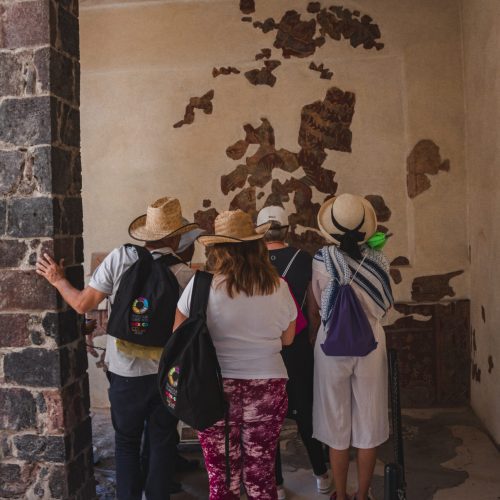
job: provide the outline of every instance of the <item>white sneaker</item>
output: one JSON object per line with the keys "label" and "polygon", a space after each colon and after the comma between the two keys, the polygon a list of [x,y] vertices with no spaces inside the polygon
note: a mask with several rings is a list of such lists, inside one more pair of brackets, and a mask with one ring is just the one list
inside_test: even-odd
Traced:
{"label": "white sneaker", "polygon": [[332,483],[328,471],[325,475],[319,476],[315,476],[317,484],[317,491],[322,494],[327,494],[331,491],[332,487]]}
{"label": "white sneaker", "polygon": [[277,485],[277,496],[278,500],[286,500],[286,493],[283,485],[279,485],[278,487]]}

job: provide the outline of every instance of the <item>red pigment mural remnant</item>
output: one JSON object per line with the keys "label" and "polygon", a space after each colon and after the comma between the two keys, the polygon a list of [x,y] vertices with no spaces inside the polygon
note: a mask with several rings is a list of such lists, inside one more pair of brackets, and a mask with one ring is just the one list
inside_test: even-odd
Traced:
{"label": "red pigment mural remnant", "polygon": [[476,331],[477,330],[473,329],[472,334],[472,343],[474,354],[477,350],[476,337]]}
{"label": "red pigment mural remnant", "polygon": [[395,269],[391,268],[390,271],[390,275],[396,285],[402,282],[402,277],[401,273],[399,269]]}
{"label": "red pigment mural remnant", "polygon": [[321,10],[321,6],[320,2],[309,2],[309,4],[307,6],[307,12],[312,13],[317,13]]}
{"label": "red pigment mural remnant", "polygon": [[240,74],[241,72],[237,68],[230,66],[226,67],[222,67],[218,68],[214,67],[212,71],[212,76],[215,78],[221,75]]}
{"label": "red pigment mural remnant", "polygon": [[256,191],[254,187],[248,187],[241,190],[231,201],[229,206],[229,210],[233,210],[240,209],[245,212],[249,214],[255,220],[257,211],[256,206]]}
{"label": "red pigment mural remnant", "polygon": [[273,18],[268,18],[263,22],[259,21],[255,21],[253,24],[254,27],[263,31],[263,33],[267,33],[273,30],[277,29],[278,26]]}
{"label": "red pigment mural remnant", "polygon": [[484,323],[486,323],[486,315],[484,306],[481,306],[481,316]]}
{"label": "red pigment mural remnant", "polygon": [[320,73],[320,78],[322,79],[326,79],[330,80],[333,76],[333,72],[331,71],[327,68],[325,68],[323,63],[316,65],[316,63],[312,62],[311,62],[309,66],[309,69]]}
{"label": "red pigment mural remnant", "polygon": [[214,208],[210,208],[206,210],[200,210],[194,213],[194,222],[198,224],[200,228],[210,233],[214,233],[214,222],[219,212]]}
{"label": "red pigment mural remnant", "polygon": [[340,41],[342,37],[349,40],[352,47],[356,48],[361,45],[366,49],[370,49],[374,48],[380,50],[384,47],[383,43],[377,41],[381,36],[380,30],[377,24],[372,23],[373,19],[369,15],[364,15],[359,19],[360,11],[351,11],[340,6],[333,6],[328,9],[323,8],[316,16],[320,29],[321,35],[327,35],[334,40]]}
{"label": "red pigment mural remnant", "polygon": [[255,60],[265,59],[269,59],[271,56],[272,51],[268,48],[263,48],[259,53],[255,55]]}
{"label": "red pigment mural remnant", "polygon": [[412,284],[412,300],[419,302],[432,302],[441,300],[446,296],[454,297],[455,293],[449,282],[452,278],[463,274],[463,269],[458,271],[452,272],[440,275],[436,275],[424,276],[415,278]]}
{"label": "red pigment mural remnant", "polygon": [[316,21],[313,19],[306,21],[300,19],[301,15],[293,9],[284,14],[277,26],[278,30],[274,44],[275,47],[282,50],[283,57],[288,58],[292,57],[304,58],[313,55],[317,48],[324,44],[325,40],[323,36],[315,38],[316,32]]}
{"label": "red pigment mural remnant", "polygon": [[409,259],[406,257],[402,256],[398,256],[389,264],[392,266],[406,266],[410,265]]}
{"label": "red pigment mural remnant", "polygon": [[241,19],[242,22],[249,22],[249,23],[253,21],[252,17],[250,16],[243,16]]}
{"label": "red pigment mural remnant", "polygon": [[242,158],[246,152],[248,148],[249,144],[246,140],[239,140],[234,144],[230,146],[226,149],[226,155],[230,158],[234,160],[238,160]]}
{"label": "red pigment mural remnant", "polygon": [[238,188],[242,188],[247,180],[248,173],[248,169],[246,165],[238,165],[235,170],[229,174],[221,176],[221,189],[224,195],[226,195],[230,192]]}
{"label": "red pigment mural remnant", "polygon": [[427,175],[436,175],[441,171],[449,172],[450,168],[450,164],[448,159],[442,160],[440,155],[439,148],[432,140],[425,139],[419,141],[414,147],[407,159],[407,190],[410,198],[414,198],[430,188],[431,183]]}
{"label": "red pigment mural remnant", "polygon": [[245,72],[244,74],[247,79],[251,84],[256,85],[267,85],[273,87],[276,82],[276,76],[272,73],[277,67],[281,65],[281,62],[277,60],[267,60],[263,62],[265,66],[260,69],[255,69]]}
{"label": "red pigment mural remnant", "polygon": [[190,124],[194,122],[195,115],[194,110],[196,109],[200,109],[206,114],[211,114],[213,110],[212,100],[214,97],[214,90],[207,91],[207,93],[200,97],[194,97],[190,98],[189,104],[186,106],[185,111],[184,119],[174,124],[173,127],[177,128],[181,127],[186,124]]}
{"label": "red pigment mural remnant", "polygon": [[488,358],[488,372],[490,375],[494,367],[493,359],[491,355],[489,355]]}
{"label": "red pigment mural remnant", "polygon": [[251,13],[255,12],[255,0],[240,0],[239,6],[240,10],[243,14],[251,14]]}
{"label": "red pigment mural remnant", "polygon": [[[248,123],[243,126],[245,137],[237,141],[226,149],[226,155],[236,161],[245,161],[236,166],[233,171],[221,177],[221,190],[226,196],[231,191],[241,189],[234,196],[230,203],[230,208],[240,208],[252,214],[256,214],[256,201],[265,197],[265,192],[260,190],[257,195],[256,188],[262,188],[271,184],[271,191],[263,205],[281,205],[293,198],[294,212],[289,215],[290,231],[290,241],[313,253],[326,242],[317,231],[317,215],[321,203],[312,202],[314,188],[326,195],[325,200],[335,194],[338,185],[334,180],[335,172],[327,169],[322,166],[327,157],[327,150],[351,152],[351,136],[350,125],[354,113],[355,95],[332,86],[326,93],[325,98],[304,106],[301,115],[301,123],[298,135],[299,153],[276,147],[274,130],[268,119],[262,117],[260,125],[256,127]],[[292,177],[283,182],[273,177],[273,172],[278,169],[291,174],[298,171],[301,166],[305,174],[302,178]],[[206,219],[214,215],[215,209],[209,209],[213,211],[200,211],[195,214],[195,221],[204,227],[208,224]],[[250,155],[246,155],[250,145],[258,145],[257,151]]]}
{"label": "red pigment mural remnant", "polygon": [[371,203],[375,210],[377,217],[378,222],[386,222],[390,219],[392,212],[386,204],[382,196],[378,195],[368,195],[364,198]]}
{"label": "red pigment mural remnant", "polygon": [[350,127],[354,112],[355,98],[354,93],[344,92],[336,87],[332,87],[327,92],[324,101],[317,101],[302,108],[298,142],[302,149],[299,153],[299,162],[306,174],[307,181],[314,186],[321,192],[331,194],[335,193],[337,186],[333,179],[334,172],[324,169],[322,165],[326,158],[326,149],[348,152],[351,152],[352,133]]}
{"label": "red pigment mural remnant", "polygon": [[203,203],[203,207],[206,208],[210,207],[212,203],[210,199],[204,199],[202,205]]}

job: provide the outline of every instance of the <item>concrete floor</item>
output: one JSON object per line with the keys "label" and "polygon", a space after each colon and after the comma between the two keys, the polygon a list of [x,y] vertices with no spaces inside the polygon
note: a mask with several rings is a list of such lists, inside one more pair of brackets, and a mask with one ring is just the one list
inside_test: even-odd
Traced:
{"label": "concrete floor", "polygon": [[[409,500],[500,500],[500,454],[491,441],[470,409],[408,410],[403,412],[403,429],[405,441],[406,475],[408,484],[407,495]],[[315,485],[302,442],[297,437],[293,422],[287,421],[283,431],[281,442],[287,499],[300,500],[328,499],[326,495],[316,494]],[[94,440],[100,459],[95,471],[98,484],[98,495],[101,500],[110,500],[114,498],[115,477],[114,472],[113,437],[108,410],[93,410]],[[201,470],[180,477],[185,491],[171,497],[176,500],[208,499],[206,471]],[[374,497],[378,500],[383,500],[383,473],[384,463],[392,459],[392,445],[390,441],[381,447],[373,484]],[[201,452],[194,445],[182,445],[184,456],[201,458]],[[349,473],[349,488],[353,493],[356,489],[356,468],[354,460]]]}

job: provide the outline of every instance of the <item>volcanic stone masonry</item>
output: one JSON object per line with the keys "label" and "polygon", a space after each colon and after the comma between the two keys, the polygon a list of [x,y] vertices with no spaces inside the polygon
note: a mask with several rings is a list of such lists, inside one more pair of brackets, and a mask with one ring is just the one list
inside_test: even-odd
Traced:
{"label": "volcanic stone masonry", "polygon": [[95,498],[92,458],[86,351],[77,314],[65,306],[53,288],[33,271],[37,257],[45,251],[63,259],[68,266],[68,278],[79,287],[83,282],[83,260],[79,101],[80,87],[78,0],[50,0],[0,1],[0,431],[0,498],[83,499]]}

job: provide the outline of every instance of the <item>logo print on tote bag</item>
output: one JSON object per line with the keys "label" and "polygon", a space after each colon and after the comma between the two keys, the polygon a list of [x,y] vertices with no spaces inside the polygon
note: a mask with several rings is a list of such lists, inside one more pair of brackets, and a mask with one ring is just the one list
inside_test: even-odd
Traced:
{"label": "logo print on tote bag", "polygon": [[176,404],[177,398],[177,387],[179,378],[180,370],[179,365],[171,368],[168,372],[167,379],[165,386],[165,395],[167,399],[168,406],[174,409]]}
{"label": "logo print on tote bag", "polygon": [[149,309],[149,302],[147,298],[141,296],[134,300],[132,304],[132,312],[130,322],[131,330],[133,334],[139,335],[143,335],[149,325],[149,315],[146,314]]}

